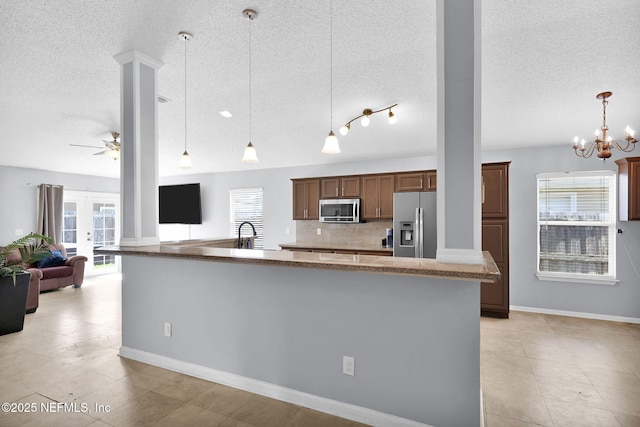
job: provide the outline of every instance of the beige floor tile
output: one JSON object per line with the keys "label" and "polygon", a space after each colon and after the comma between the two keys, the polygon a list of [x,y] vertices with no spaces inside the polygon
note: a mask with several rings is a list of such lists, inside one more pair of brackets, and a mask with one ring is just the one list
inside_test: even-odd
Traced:
{"label": "beige floor tile", "polygon": [[530,423],[522,421],[491,414],[487,414],[486,419],[486,423],[485,427],[535,427],[539,424]]}
{"label": "beige floor tile", "polygon": [[526,357],[523,346],[520,340],[502,337],[486,337],[481,340],[481,351],[488,352],[511,355],[515,356]]}
{"label": "beige floor tile", "polygon": [[256,426],[252,424],[247,423],[237,420],[230,418],[226,418],[226,420],[222,422],[219,426],[220,427],[259,427],[261,426]]}
{"label": "beige floor tile", "polygon": [[88,405],[91,410],[90,415],[95,418],[100,418],[131,402],[148,391],[148,390],[123,381],[117,381],[88,394],[79,399]]}
{"label": "beige floor tile", "polygon": [[206,410],[200,407],[188,404],[185,404],[157,422],[154,426],[157,427],[176,427],[183,426],[187,427],[198,426],[216,427],[226,420],[225,416]]}
{"label": "beige floor tile", "polygon": [[593,385],[586,383],[575,382],[567,381],[555,378],[546,378],[544,382],[540,382],[538,386],[543,397],[547,405],[554,404],[561,404],[566,407],[570,407],[575,405],[579,405],[607,410],[608,406],[598,393]]}
{"label": "beige floor tile", "polygon": [[286,425],[286,427],[352,427],[354,422],[341,418],[337,418],[333,416],[306,408],[301,408]]}
{"label": "beige floor tile", "polygon": [[496,415],[542,426],[551,427],[553,423],[544,400],[541,396],[532,395],[504,394],[500,395],[488,390],[483,395],[487,414]]}
{"label": "beige floor tile", "polygon": [[186,402],[193,399],[199,395],[205,393],[213,388],[213,384],[211,382],[204,380],[181,374],[170,379],[161,385],[153,389],[154,391]]}
{"label": "beige floor tile", "polygon": [[[52,400],[48,399],[43,396],[36,393],[34,393],[13,402],[17,405],[14,407],[10,407],[9,412],[1,411],[0,414],[0,426],[6,427],[21,426],[45,415],[41,410],[41,404],[55,403]],[[16,406],[19,404],[23,406]]]}
{"label": "beige floor tile", "polygon": [[623,391],[615,389],[596,385],[595,388],[602,398],[607,404],[610,410],[629,415],[640,416],[640,393],[637,392]]}
{"label": "beige floor tile", "polygon": [[636,416],[617,412],[613,411],[615,412],[613,412],[616,417],[617,421],[619,422],[622,427],[640,427],[640,416]]}
{"label": "beige floor tile", "polygon": [[154,425],[184,404],[183,402],[160,394],[152,391],[148,391],[125,405],[108,414],[101,418],[102,421],[115,427],[126,426],[150,426]]}
{"label": "beige floor tile", "polygon": [[0,402],[13,402],[24,397],[32,394],[35,392],[35,388],[28,388],[10,381],[0,378]]}
{"label": "beige floor tile", "polygon": [[291,420],[300,409],[300,407],[285,402],[279,401],[256,395],[243,404],[240,408],[231,414],[231,418],[261,427],[281,427]]}
{"label": "beige floor tile", "polygon": [[559,346],[535,344],[523,343],[523,346],[527,357],[560,362],[569,363],[574,360],[574,356],[564,348]]}
{"label": "beige floor tile", "polygon": [[556,379],[573,382],[591,384],[591,382],[580,367],[574,363],[562,362],[558,362],[549,360],[533,358],[528,358],[528,361],[534,374],[537,378],[538,383],[542,383],[548,379]]}
{"label": "beige floor tile", "polygon": [[568,405],[553,401],[547,401],[547,405],[555,426],[566,427],[621,427],[615,416],[609,409],[596,408],[588,405],[575,403]]}
{"label": "beige floor tile", "polygon": [[108,377],[92,372],[85,372],[64,380],[48,383],[40,388],[38,392],[44,396],[58,402],[70,402],[80,398],[114,382],[114,380]]}
{"label": "beige floor tile", "polygon": [[598,386],[602,386],[623,391],[627,391],[640,393],[640,376],[634,373],[626,372],[621,372],[613,370],[597,369],[584,369],[585,376],[589,379],[590,383]]}
{"label": "beige floor tile", "polygon": [[219,384],[213,383],[211,388],[206,392],[194,398],[190,403],[211,411],[227,416],[229,416],[238,409],[250,399],[256,395],[248,392]]}

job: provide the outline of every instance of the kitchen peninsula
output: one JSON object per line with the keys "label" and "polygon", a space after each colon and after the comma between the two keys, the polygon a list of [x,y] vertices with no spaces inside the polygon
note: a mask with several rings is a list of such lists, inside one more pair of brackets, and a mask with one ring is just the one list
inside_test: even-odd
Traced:
{"label": "kitchen peninsula", "polygon": [[[424,425],[452,426],[480,424],[479,311],[480,281],[494,282],[500,273],[488,252],[483,265],[440,264],[434,260],[348,254],[227,249],[175,242],[152,246],[99,248],[95,253],[122,255],[122,356],[131,358],[373,425],[417,426]],[[354,357],[354,376],[343,374],[343,356]]]}

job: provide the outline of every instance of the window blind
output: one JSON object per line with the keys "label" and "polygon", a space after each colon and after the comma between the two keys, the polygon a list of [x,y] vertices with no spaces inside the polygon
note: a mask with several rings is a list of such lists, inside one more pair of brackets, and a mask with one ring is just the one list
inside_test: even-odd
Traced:
{"label": "window blind", "polygon": [[[263,248],[263,188],[240,188],[240,189],[230,189],[230,227],[232,236],[237,236],[238,232],[238,228],[243,222],[248,221],[254,225],[257,235],[255,239],[255,248]],[[248,237],[252,236],[253,231],[250,226],[246,225],[242,228],[242,237]]]}
{"label": "window blind", "polygon": [[611,170],[598,172],[580,172],[556,174],[538,174],[538,273],[547,273],[578,277],[586,275],[593,275],[611,278],[615,277],[615,220],[616,216],[615,191],[615,175]]}

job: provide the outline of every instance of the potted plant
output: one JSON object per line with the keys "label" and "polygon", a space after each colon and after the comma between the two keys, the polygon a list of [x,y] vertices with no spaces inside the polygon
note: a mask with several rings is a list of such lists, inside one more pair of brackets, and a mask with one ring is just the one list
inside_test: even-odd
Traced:
{"label": "potted plant", "polygon": [[[29,288],[30,274],[26,269],[27,265],[38,261],[46,257],[51,253],[49,244],[54,242],[50,237],[35,233],[31,233],[0,249],[0,335],[16,332],[23,329],[27,298]],[[20,252],[20,259],[16,259],[15,255],[11,256],[16,249]]]}

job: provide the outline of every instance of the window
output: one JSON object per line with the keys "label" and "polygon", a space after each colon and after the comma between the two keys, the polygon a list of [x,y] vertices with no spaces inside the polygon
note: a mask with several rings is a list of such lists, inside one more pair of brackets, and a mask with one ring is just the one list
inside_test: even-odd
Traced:
{"label": "window", "polygon": [[[237,236],[239,227],[241,223],[248,221],[252,223],[256,229],[257,235],[255,239],[255,248],[263,248],[263,188],[244,188],[242,189],[234,189],[230,190],[230,227],[232,236]],[[247,237],[251,236],[253,231],[250,226],[246,225],[242,228],[242,236]]]}
{"label": "window", "polygon": [[616,191],[615,184],[615,173],[611,171],[546,173],[537,175],[538,189],[538,260],[537,277],[542,280],[567,281],[590,283],[615,284]]}

